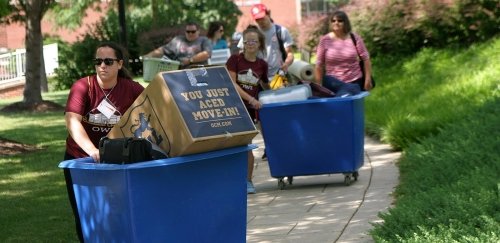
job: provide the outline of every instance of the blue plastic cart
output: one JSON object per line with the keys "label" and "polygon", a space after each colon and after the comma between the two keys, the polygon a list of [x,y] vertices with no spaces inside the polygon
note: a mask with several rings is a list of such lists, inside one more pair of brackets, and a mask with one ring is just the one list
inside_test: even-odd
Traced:
{"label": "blue plastic cart", "polygon": [[294,176],[343,173],[346,186],[351,184],[352,179],[357,180],[359,175],[358,170],[364,163],[364,98],[370,93],[364,92],[354,96],[338,98],[315,98],[302,101],[274,103],[264,105],[259,113],[265,145],[271,176],[278,179],[278,187],[283,190],[286,184],[283,178],[287,177],[288,183],[292,184]]}
{"label": "blue plastic cart", "polygon": [[75,196],[85,242],[242,242],[246,242],[246,209],[247,203],[246,180],[248,150],[255,148],[254,144],[205,153],[125,165],[92,163],[92,158],[87,158],[64,161],[59,164],[60,168],[69,169],[72,177]]}

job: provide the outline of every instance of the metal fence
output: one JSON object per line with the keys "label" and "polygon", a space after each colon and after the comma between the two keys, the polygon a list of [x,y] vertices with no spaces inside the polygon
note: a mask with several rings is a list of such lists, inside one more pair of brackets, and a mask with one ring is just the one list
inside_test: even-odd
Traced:
{"label": "metal fence", "polygon": [[[0,89],[7,88],[18,85],[23,84],[25,80],[26,62],[26,49],[18,49],[12,52],[4,54],[0,54]],[[44,55],[45,69],[47,76],[53,75],[55,70],[58,66],[58,47],[56,43],[52,44],[46,45],[43,48]]]}

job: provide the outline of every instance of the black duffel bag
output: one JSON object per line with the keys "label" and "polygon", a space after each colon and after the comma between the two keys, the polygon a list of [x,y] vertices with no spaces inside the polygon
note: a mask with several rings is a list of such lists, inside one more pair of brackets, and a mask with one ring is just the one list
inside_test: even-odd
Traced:
{"label": "black duffel bag", "polygon": [[142,138],[134,138],[132,137],[111,139],[107,137],[102,137],[99,143],[99,147],[100,161],[102,163],[123,164],[127,164],[152,160],[168,158],[167,154],[163,151],[156,145],[151,143],[149,140]]}

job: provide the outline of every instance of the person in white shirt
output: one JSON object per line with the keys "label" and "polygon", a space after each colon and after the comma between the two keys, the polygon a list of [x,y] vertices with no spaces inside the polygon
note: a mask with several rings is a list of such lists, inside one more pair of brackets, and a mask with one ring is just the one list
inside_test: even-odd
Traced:
{"label": "person in white shirt", "polygon": [[[268,77],[271,81],[273,77],[281,68],[285,73],[288,71],[288,67],[292,64],[294,59],[292,47],[294,43],[292,38],[288,29],[273,22],[273,21],[270,15],[270,10],[263,4],[255,4],[251,9],[251,15],[265,36],[265,41],[266,53],[260,53],[259,57],[265,60],[268,64]],[[240,40],[238,47],[242,49],[244,41]]]}

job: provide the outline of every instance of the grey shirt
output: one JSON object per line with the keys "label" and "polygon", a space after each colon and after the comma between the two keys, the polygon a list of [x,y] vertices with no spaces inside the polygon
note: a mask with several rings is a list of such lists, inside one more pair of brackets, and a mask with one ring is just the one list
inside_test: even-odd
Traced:
{"label": "grey shirt", "polygon": [[[196,40],[189,42],[184,35],[180,35],[171,40],[168,44],[164,45],[163,48],[164,55],[170,59],[179,61],[184,58],[190,58],[197,54],[201,52],[206,51],[211,55],[212,47],[211,43],[209,39],[203,36],[198,37]],[[192,63],[195,64],[204,65],[208,64],[208,59],[207,61],[196,63]],[[181,68],[185,68],[182,65]]]}

